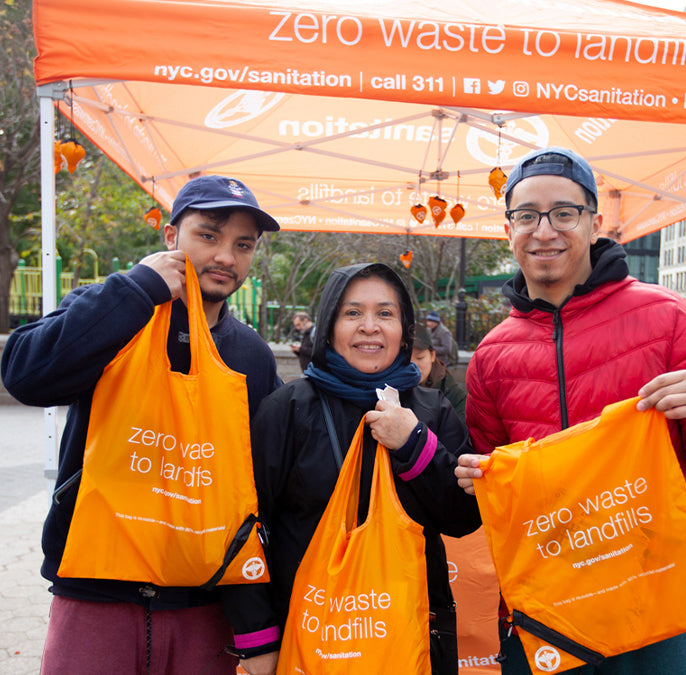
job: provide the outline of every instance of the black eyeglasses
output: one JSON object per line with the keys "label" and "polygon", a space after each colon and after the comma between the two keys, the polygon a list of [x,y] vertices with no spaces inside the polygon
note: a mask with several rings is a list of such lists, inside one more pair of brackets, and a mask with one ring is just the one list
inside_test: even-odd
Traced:
{"label": "black eyeglasses", "polygon": [[580,221],[581,212],[586,211],[595,214],[596,210],[584,205],[566,205],[553,208],[546,212],[541,212],[534,209],[519,209],[507,210],[505,214],[515,232],[522,233],[533,233],[538,227],[543,216],[547,217],[551,227],[557,231],[567,231],[576,228]]}

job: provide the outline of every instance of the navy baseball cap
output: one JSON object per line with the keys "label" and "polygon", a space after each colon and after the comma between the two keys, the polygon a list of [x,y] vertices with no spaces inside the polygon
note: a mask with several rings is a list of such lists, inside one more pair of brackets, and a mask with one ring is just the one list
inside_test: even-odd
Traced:
{"label": "navy baseball cap", "polygon": [[186,183],[177,194],[173,204],[170,221],[173,226],[187,208],[205,210],[229,207],[235,207],[250,211],[254,215],[259,231],[278,231],[280,227],[277,221],[265,212],[261,210],[255,197],[248,187],[241,181],[237,179],[214,175],[197,177]]}
{"label": "navy baseball cap", "polygon": [[[514,167],[508,176],[505,188],[505,198],[517,184],[525,178],[538,175],[558,175],[570,179],[588,190],[594,197],[597,204],[598,200],[597,187],[593,172],[588,162],[579,155],[571,150],[560,147],[553,146],[536,150],[523,157]],[[571,163],[551,161],[532,163],[537,157],[549,154],[556,154],[567,158]]]}

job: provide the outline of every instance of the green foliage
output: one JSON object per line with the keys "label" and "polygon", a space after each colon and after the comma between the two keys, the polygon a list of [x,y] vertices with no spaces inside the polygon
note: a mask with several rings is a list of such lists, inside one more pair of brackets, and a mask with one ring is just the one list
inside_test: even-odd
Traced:
{"label": "green foliage", "polygon": [[[86,148],[87,154],[72,175],[65,168],[56,176],[56,215],[57,249],[62,261],[62,270],[67,271],[84,266],[80,276],[91,278],[94,272],[93,256],[83,254],[84,249],[91,249],[97,254],[99,275],[104,276],[114,271],[113,259],[118,257],[120,269],[125,269],[127,263],[135,263],[149,253],[163,248],[162,235],[144,222],[144,214],[153,205],[152,198],[86,139],[75,131],[74,136]],[[13,237],[17,251],[27,265],[39,266],[41,245],[40,214],[36,196],[31,194],[24,209],[18,204],[13,213]]]}
{"label": "green foliage", "polygon": [[31,196],[39,193],[39,147],[40,133],[38,109],[32,72],[32,60],[35,53],[32,33],[30,0],[0,0],[0,258],[0,334],[9,330],[9,289],[13,271],[18,261],[18,256],[13,244],[25,229],[34,225],[36,208],[31,205]]}
{"label": "green foliage", "polygon": [[470,312],[493,313],[507,313],[508,309],[508,301],[499,290],[482,294],[480,297],[476,298],[469,296],[465,297]]}
{"label": "green foliage", "polygon": [[56,215],[58,253],[62,256],[64,270],[86,263],[82,251],[88,248],[96,251],[99,262],[99,275],[103,276],[113,271],[113,258],[118,258],[121,270],[129,263],[134,263],[149,253],[163,249],[161,231],[156,231],[144,222],[144,214],[153,204],[152,199],[134,182],[96,148],[85,140],[80,140],[88,150],[86,156],[72,175],[63,170],[59,176],[60,188],[57,192]]}
{"label": "green foliage", "polygon": [[[290,321],[294,307],[306,307],[315,316],[323,286],[334,268],[358,262],[383,262],[392,267],[409,286],[411,294],[420,291],[424,293],[421,303],[414,297],[415,309],[421,317],[433,308],[439,311],[447,325],[454,328],[457,281],[459,275],[461,240],[455,238],[421,237],[340,233],[281,232],[265,235],[260,244],[253,267],[253,275],[261,277],[266,300],[276,306],[271,311],[275,332],[262,336],[275,340],[286,339],[291,330]],[[494,274],[511,257],[506,242],[478,240],[469,240],[466,248],[467,274]],[[398,257],[409,248],[414,251],[415,256],[409,273],[402,265]],[[446,297],[446,279],[451,279]],[[262,326],[267,323],[263,316]]]}

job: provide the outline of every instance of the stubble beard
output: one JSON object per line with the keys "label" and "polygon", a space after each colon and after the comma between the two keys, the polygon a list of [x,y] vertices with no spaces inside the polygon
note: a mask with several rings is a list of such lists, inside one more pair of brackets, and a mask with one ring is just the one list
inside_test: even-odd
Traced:
{"label": "stubble beard", "polygon": [[[239,279],[236,275],[233,278],[234,285],[233,289],[227,292],[220,290],[207,290],[201,287],[201,296],[204,302],[209,303],[220,303],[225,301],[239,289],[243,284],[246,278]],[[207,269],[202,272],[208,271]]]}

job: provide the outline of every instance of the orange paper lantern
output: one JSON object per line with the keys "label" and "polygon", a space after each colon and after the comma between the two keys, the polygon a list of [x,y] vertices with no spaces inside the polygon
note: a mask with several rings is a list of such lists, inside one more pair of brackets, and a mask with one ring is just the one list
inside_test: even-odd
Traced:
{"label": "orange paper lantern", "polygon": [[409,250],[399,256],[401,262],[406,269],[409,269],[413,256],[413,251]]}
{"label": "orange paper lantern", "polygon": [[421,224],[423,223],[426,217],[428,211],[426,207],[420,204],[418,204],[411,207],[411,212],[415,219]]}
{"label": "orange paper lantern", "polygon": [[465,213],[465,209],[461,203],[456,203],[450,211],[450,215],[455,224],[456,224],[464,217]]}
{"label": "orange paper lantern", "polygon": [[430,197],[429,201],[429,205],[435,226],[437,226],[445,219],[447,202],[439,196],[435,195]]}
{"label": "orange paper lantern", "polygon": [[55,141],[54,146],[54,171],[56,175],[60,170],[66,166],[66,161],[62,154],[60,150],[61,141]]}
{"label": "orange paper lantern", "polygon": [[161,211],[157,207],[153,207],[148,210],[144,216],[145,221],[147,225],[151,226],[154,230],[159,230],[162,217]]}
{"label": "orange paper lantern", "polygon": [[502,195],[502,189],[506,183],[507,177],[500,167],[494,167],[489,174],[488,181],[494,192],[497,199],[499,199]]}
{"label": "orange paper lantern", "polygon": [[71,175],[86,155],[86,149],[79,143],[73,139],[68,139],[68,140],[60,144],[60,151],[67,163],[67,169]]}

